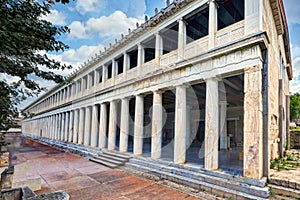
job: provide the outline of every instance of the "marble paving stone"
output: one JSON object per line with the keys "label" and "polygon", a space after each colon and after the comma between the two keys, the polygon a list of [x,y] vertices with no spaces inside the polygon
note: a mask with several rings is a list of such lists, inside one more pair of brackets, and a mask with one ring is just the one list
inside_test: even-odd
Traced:
{"label": "marble paving stone", "polygon": [[109,182],[105,183],[104,186],[111,189],[113,191],[120,194],[125,195],[133,192],[140,189],[154,184],[154,183],[149,182],[139,178],[131,176],[127,176],[129,177],[126,177]]}
{"label": "marble paving stone", "polygon": [[165,187],[161,187],[160,185],[154,184],[149,186],[148,186],[140,189],[131,194],[126,195],[124,195],[130,199],[135,200],[148,200],[153,199],[154,196],[155,198],[155,199],[174,200],[181,200],[186,198],[190,195],[186,194],[184,194],[178,191],[175,191],[169,188]]}
{"label": "marble paving stone", "polygon": [[107,170],[108,168],[102,165],[96,164],[92,164],[94,165],[91,165],[75,169],[77,170],[81,173],[86,175],[96,173],[94,172],[99,172]]}
{"label": "marble paving stone", "polygon": [[94,179],[100,183],[104,183],[115,180],[126,177],[130,176],[130,175],[124,172],[116,170],[106,170],[101,172],[88,175],[90,177]]}
{"label": "marble paving stone", "polygon": [[[168,195],[175,198],[172,199],[186,199],[188,195],[137,177],[133,176],[122,171],[108,168],[89,161],[85,158],[66,152],[60,151],[49,146],[39,144],[34,141],[26,140],[26,145],[21,146],[24,151],[21,153],[17,151],[13,155],[14,157],[16,180],[23,180],[30,179],[34,177],[41,177],[41,189],[35,193],[38,194],[43,194],[53,192],[59,190],[64,190],[70,195],[72,200],[106,200],[110,199],[114,200],[118,199],[121,200],[136,199],[143,196],[143,199],[155,200],[166,199],[162,194]],[[31,152],[35,152],[34,155],[30,156]],[[25,151],[26,147],[31,151]],[[133,198],[128,198],[129,194]],[[41,154],[37,152],[41,150]],[[195,200],[193,198],[188,200]]]}
{"label": "marble paving stone", "polygon": [[79,172],[75,170],[71,170],[68,172],[64,170],[65,171],[60,171],[46,174],[42,175],[42,177],[47,183],[51,184],[51,183],[63,180],[65,180],[69,179],[73,177],[79,176],[82,174],[80,173]]}
{"label": "marble paving stone", "polygon": [[107,200],[118,199],[119,197],[120,196],[116,193],[112,191],[110,191],[106,188],[100,186],[98,187],[89,187],[82,189],[74,191],[69,192],[70,198],[71,199],[76,199],[93,200]]}
{"label": "marble paving stone", "polygon": [[86,176],[78,176],[80,177],[75,177],[70,179],[58,181],[50,184],[50,186],[55,188],[55,190],[62,190],[68,192],[75,191],[89,187],[100,187],[99,183],[92,179]]}

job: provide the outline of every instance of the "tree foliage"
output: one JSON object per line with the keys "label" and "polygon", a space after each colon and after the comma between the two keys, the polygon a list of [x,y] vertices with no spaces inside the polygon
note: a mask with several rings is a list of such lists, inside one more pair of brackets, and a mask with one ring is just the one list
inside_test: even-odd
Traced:
{"label": "tree foliage", "polygon": [[[58,36],[69,32],[68,27],[63,26],[61,27],[55,26],[50,22],[42,19],[42,16],[49,14],[52,2],[46,1],[40,3],[35,0],[0,0],[0,74],[0,104],[1,108],[0,113],[0,130],[9,128],[11,120],[9,120],[17,114],[17,105],[29,96],[37,95],[46,88],[41,88],[32,77],[38,77],[47,80],[55,81],[56,83],[60,83],[64,81],[64,77],[54,73],[50,70],[63,70],[70,67],[50,58],[46,53],[53,52],[65,51],[69,47],[57,39]],[[68,0],[55,0],[64,3],[68,3]]]}
{"label": "tree foliage", "polygon": [[298,93],[296,93],[290,96],[290,118],[291,120],[295,119],[299,119],[300,117],[300,94]]}

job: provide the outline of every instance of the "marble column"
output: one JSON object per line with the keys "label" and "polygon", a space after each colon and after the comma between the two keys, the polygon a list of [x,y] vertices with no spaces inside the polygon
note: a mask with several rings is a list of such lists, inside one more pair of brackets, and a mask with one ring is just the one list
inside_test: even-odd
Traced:
{"label": "marble column", "polygon": [[55,139],[56,125],[56,115],[53,115],[52,118],[52,125],[53,127],[52,128],[51,139]]}
{"label": "marble column", "polygon": [[108,150],[115,150],[116,146],[116,142],[117,126],[117,101],[111,101],[110,104],[109,124],[109,128],[108,145]]}
{"label": "marble column", "polygon": [[245,20],[244,24],[245,29],[245,33],[249,34],[249,35],[257,32],[263,30],[263,23],[264,5],[264,1],[262,0],[245,0]]}
{"label": "marble column", "polygon": [[191,112],[191,107],[187,105],[186,110],[186,133],[187,131],[186,135],[187,133],[186,138],[186,148],[187,150],[190,146],[194,138],[192,137],[191,128],[191,116],[190,118]]}
{"label": "marble column", "polygon": [[208,170],[214,170],[218,169],[218,150],[219,128],[219,102],[218,83],[218,79],[216,78],[211,78],[206,81],[206,106],[205,113],[206,117],[205,118],[205,168]]}
{"label": "marble column", "polygon": [[103,103],[104,104],[101,104],[100,112],[100,116],[99,131],[99,139],[98,143],[99,147],[100,148],[102,149],[106,147],[106,143],[107,139],[106,135],[107,131],[107,105]]}
{"label": "marble column", "polygon": [[68,141],[69,129],[69,119],[70,121],[69,117],[70,113],[68,112],[66,112],[65,115],[65,127],[63,140],[66,141]]}
{"label": "marble column", "polygon": [[107,75],[107,68],[104,64],[102,67],[102,83],[104,87],[104,82],[106,81],[108,76]]}
{"label": "marble column", "polygon": [[74,124],[74,120],[73,116],[74,118],[73,114],[74,116],[74,111],[72,111],[74,110],[70,111],[69,118],[69,122],[68,137],[68,142],[73,142],[73,136]]}
{"label": "marble column", "polygon": [[65,131],[65,121],[66,117],[65,119],[65,113],[60,114],[62,115],[61,120],[61,128],[59,141],[60,139],[62,141],[64,137]]}
{"label": "marble column", "polygon": [[84,108],[80,108],[79,113],[79,120],[78,135],[78,144],[83,144],[84,136],[84,130],[85,114],[85,110]]}
{"label": "marble column", "polygon": [[84,127],[85,125],[84,132],[84,146],[86,146],[90,145],[91,131],[91,123],[92,111],[92,107],[89,106],[85,108],[85,123]]}
{"label": "marble column", "polygon": [[135,113],[134,132],[134,146],[133,151],[134,149],[134,155],[142,155],[143,151],[143,131],[144,125],[143,127],[144,119],[144,98],[142,95],[138,95],[136,96],[135,109]]}
{"label": "marble column", "polygon": [[208,45],[209,49],[211,49],[215,47],[215,34],[217,30],[217,6],[215,0],[210,0],[209,3],[209,26],[208,35],[209,33]]}
{"label": "marble column", "polygon": [[93,74],[94,78],[94,86],[97,86],[98,82],[99,84],[100,76],[100,69],[99,71],[98,69],[94,71],[94,76]]}
{"label": "marble column", "polygon": [[184,59],[184,54],[186,42],[186,24],[183,18],[182,17],[179,21],[179,25],[178,29],[179,27],[178,34],[178,55],[177,60],[181,60]]}
{"label": "marble column", "polygon": [[159,32],[155,34],[156,38],[155,49],[155,57],[156,59],[160,57],[162,54],[163,56],[163,41],[162,37]]}
{"label": "marble column", "polygon": [[55,140],[56,139],[57,131],[57,122],[58,124],[57,120],[58,122],[57,117],[59,115],[56,114],[55,113],[54,118],[53,125],[54,123],[53,131],[53,135],[52,139]]}
{"label": "marble column", "polygon": [[256,179],[261,179],[263,175],[263,115],[262,92],[262,77],[261,66],[253,66],[245,69],[244,80],[244,143],[244,176],[249,178]]}
{"label": "marble column", "polygon": [[112,78],[112,82],[114,85],[115,76],[116,76],[118,72],[117,71],[117,63],[114,58],[112,61],[112,75],[111,80]]}
{"label": "marble column", "polygon": [[129,68],[129,56],[126,52],[122,55],[124,56],[123,65],[123,74],[124,78],[126,78],[127,72]]}
{"label": "marble column", "polygon": [[228,148],[227,133],[227,102],[225,101],[221,101],[220,104],[220,125],[219,123],[220,131],[220,149],[222,150],[226,150]]}
{"label": "marble column", "polygon": [[129,112],[129,99],[125,98],[123,98],[121,104],[121,116],[120,133],[120,149],[119,147],[120,152],[127,152],[128,150],[128,144],[129,126],[129,121],[130,117]]}
{"label": "marble column", "polygon": [[56,139],[59,140],[60,140],[62,132],[61,133],[62,128],[61,130],[62,122],[62,114],[61,112],[58,116],[58,122],[57,131],[57,135]]}
{"label": "marble column", "polygon": [[91,140],[91,147],[97,147],[98,143],[99,127],[98,114],[99,116],[99,105],[93,105],[92,110],[92,123]]}
{"label": "marble column", "polygon": [[174,149],[174,163],[179,164],[184,164],[186,160],[186,140],[187,135],[186,126],[187,128],[186,119],[187,110],[186,93],[186,87],[185,85],[181,85],[176,87],[176,92],[175,113],[175,128]]}
{"label": "marble column", "polygon": [[79,122],[79,110],[77,109],[75,110],[74,111],[74,122],[73,137],[73,143],[78,143],[78,138]]}
{"label": "marble column", "polygon": [[138,58],[137,63],[138,71],[139,73],[141,69],[140,68],[144,62],[145,57],[144,48],[142,45],[143,44],[138,44],[138,56],[137,60]]}
{"label": "marble column", "polygon": [[152,123],[152,129],[151,154],[151,158],[154,159],[159,159],[161,158],[162,148],[162,138],[163,120],[163,116],[162,97],[162,92],[160,91],[154,91],[153,94],[153,104]]}

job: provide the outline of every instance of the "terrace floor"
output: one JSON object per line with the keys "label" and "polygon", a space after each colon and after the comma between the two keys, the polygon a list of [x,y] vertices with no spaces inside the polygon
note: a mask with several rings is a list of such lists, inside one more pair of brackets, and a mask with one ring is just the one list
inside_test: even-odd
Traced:
{"label": "terrace floor", "polygon": [[14,182],[41,177],[41,190],[34,192],[38,194],[43,194],[59,190],[63,190],[69,194],[72,200],[79,200],[116,199],[124,199],[128,200],[141,199],[147,200],[160,199],[194,200],[199,199],[191,195],[171,188],[124,172],[120,170],[107,168],[107,167],[89,161],[85,158],[47,146],[29,139],[25,139],[17,135],[8,135],[7,139],[11,144],[10,150],[13,152],[12,158],[12,162],[15,166]]}

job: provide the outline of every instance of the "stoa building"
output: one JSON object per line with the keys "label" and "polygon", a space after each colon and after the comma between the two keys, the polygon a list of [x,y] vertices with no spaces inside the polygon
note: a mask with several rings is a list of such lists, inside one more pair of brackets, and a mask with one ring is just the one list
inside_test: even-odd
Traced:
{"label": "stoa building", "polygon": [[[22,130],[25,135],[38,138],[46,138],[54,142],[64,141],[71,144],[117,153],[125,153],[131,156],[136,170],[146,166],[155,170],[150,163],[158,163],[161,168],[170,166],[188,173],[192,171],[199,188],[206,187],[213,191],[221,191],[233,194],[256,195],[257,198],[266,198],[268,194],[265,185],[270,169],[270,161],[283,153],[288,140],[289,108],[289,82],[292,78],[292,71],[288,29],[282,0],[177,0],[171,3],[167,2],[167,6],[141,24],[117,40],[101,53],[88,60],[82,68],[68,77],[68,83],[58,85],[26,107],[24,111],[32,114],[22,122]],[[244,186],[237,187],[237,183]],[[210,186],[217,185],[217,189]],[[165,170],[156,170],[161,173]]]}

